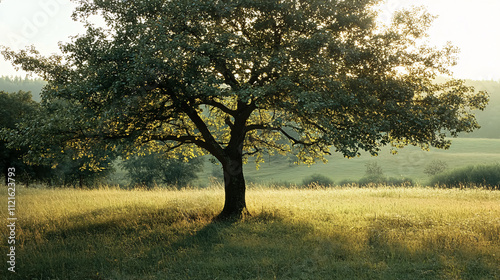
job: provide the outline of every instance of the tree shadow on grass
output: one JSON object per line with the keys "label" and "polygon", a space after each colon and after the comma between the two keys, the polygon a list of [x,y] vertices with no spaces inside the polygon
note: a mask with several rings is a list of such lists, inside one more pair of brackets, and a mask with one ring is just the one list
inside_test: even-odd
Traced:
{"label": "tree shadow on grass", "polygon": [[[212,222],[193,234],[171,245],[172,254],[178,257],[164,271],[174,279],[274,279],[278,277],[292,277],[297,273],[302,273],[303,266],[308,266],[306,259],[310,257],[306,241],[308,237],[313,235],[314,230],[312,226],[306,223],[294,223],[287,220],[276,211],[264,211],[251,217],[246,217],[243,221],[235,222]],[[301,266],[296,266],[299,262]]]}
{"label": "tree shadow on grass", "polygon": [[8,279],[117,279],[126,278],[130,275],[142,275],[157,268],[167,249],[172,243],[189,235],[213,216],[207,211],[194,212],[184,211],[174,208],[152,209],[146,208],[120,209],[118,214],[115,209],[99,209],[85,213],[68,217],[58,221],[52,221],[48,230],[44,224],[21,225],[25,234],[19,238],[20,244],[18,251],[18,269],[19,273],[10,275]]}
{"label": "tree shadow on grass", "polygon": [[[210,222],[214,215],[207,211],[187,212],[176,209],[165,209],[155,210],[147,209],[135,210],[135,216],[109,214],[108,209],[101,209],[73,216],[62,222],[60,227],[43,233],[42,242],[25,241],[21,254],[31,257],[20,265],[18,279],[205,279],[271,279],[278,275],[292,275],[302,269],[294,266],[307,254],[306,245],[302,242],[315,231],[310,225],[302,223],[290,223],[275,211],[262,212],[239,222]],[[305,261],[302,266],[309,265]]]}

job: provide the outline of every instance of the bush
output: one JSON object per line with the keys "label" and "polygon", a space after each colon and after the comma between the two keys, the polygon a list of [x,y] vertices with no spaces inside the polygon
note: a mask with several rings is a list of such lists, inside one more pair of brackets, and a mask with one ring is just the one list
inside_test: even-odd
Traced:
{"label": "bush", "polygon": [[500,189],[500,164],[494,164],[492,165],[483,165],[469,166],[462,168],[457,169],[441,174],[434,176],[431,181],[431,185],[434,185],[450,187],[462,187],[481,186],[488,187],[496,189]]}
{"label": "bush", "polygon": [[372,184],[376,185],[397,186],[413,186],[414,184],[413,180],[409,178],[399,178],[380,176],[367,176],[362,178],[358,181],[358,185],[362,186],[366,186]]}
{"label": "bush", "polygon": [[347,186],[358,185],[358,181],[350,179],[345,179],[338,183],[339,186]]}
{"label": "bush", "polygon": [[269,188],[270,187],[277,188],[287,188],[285,189],[295,188],[297,185],[293,183],[286,181],[276,181],[274,182],[268,183]]}
{"label": "bush", "polygon": [[370,162],[365,164],[366,170],[365,169],[365,174],[367,178],[376,178],[381,177],[383,176],[383,172],[382,167],[379,166],[377,162]]}
{"label": "bush", "polygon": [[371,175],[373,176],[366,176],[362,178],[358,181],[358,184],[361,186],[365,186],[371,184],[384,184],[386,178],[382,176],[375,176]]}
{"label": "bush", "polygon": [[149,154],[142,156],[134,156],[122,163],[123,168],[128,172],[128,177],[130,178],[132,186],[143,186],[149,189],[159,185],[165,185],[178,188],[185,187],[198,178],[196,173],[202,170],[203,166],[203,161],[199,158],[191,159],[187,162],[181,159],[171,158],[166,158],[159,154]]}
{"label": "bush", "polygon": [[325,187],[333,185],[335,183],[330,178],[325,176],[321,174],[314,174],[306,178],[302,181],[302,185],[304,186],[311,187]]}
{"label": "bush", "polygon": [[447,163],[443,161],[439,160],[433,160],[429,165],[428,164],[424,170],[424,173],[430,176],[434,176],[445,171],[448,167]]}
{"label": "bush", "polygon": [[389,186],[412,186],[414,185],[414,181],[410,178],[398,178],[390,177],[385,180],[385,184]]}

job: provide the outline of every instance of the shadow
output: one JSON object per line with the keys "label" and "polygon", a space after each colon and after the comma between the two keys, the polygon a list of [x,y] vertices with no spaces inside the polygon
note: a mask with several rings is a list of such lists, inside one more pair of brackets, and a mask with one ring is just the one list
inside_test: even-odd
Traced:
{"label": "shadow", "polygon": [[103,208],[71,216],[59,221],[52,221],[50,225],[35,224],[29,225],[22,225],[22,231],[17,240],[19,244],[17,252],[18,262],[15,269],[20,273],[5,275],[6,279],[119,279],[126,278],[130,275],[141,275],[146,271],[154,271],[158,269],[158,264],[165,256],[173,242],[190,237],[190,233],[207,223],[214,216],[209,212],[188,212],[174,208],[152,209],[145,207],[141,209],[125,207],[116,212],[116,208]]}
{"label": "shadow", "polygon": [[[255,215],[247,215],[242,219],[232,219],[220,220],[215,217],[201,229],[183,239],[176,243],[172,244],[172,248],[177,249],[193,246],[202,247],[209,250],[215,246],[220,245],[228,240],[228,237],[234,237],[237,232],[245,233],[245,234],[257,236],[262,230],[251,226],[252,225],[258,224],[262,226],[271,226],[273,223],[275,227],[274,232],[278,226],[279,227],[283,227],[284,221],[283,217],[275,211],[271,212],[267,211],[263,211]],[[282,228],[281,231],[285,231],[289,230],[292,232],[297,230],[297,226],[290,228],[289,226],[284,229]],[[300,228],[301,231],[310,227],[304,226]]]}
{"label": "shadow", "polygon": [[306,223],[294,223],[285,219],[279,213],[266,211],[247,217],[241,221],[212,221],[199,230],[171,245],[172,254],[179,257],[170,267],[167,271],[171,279],[279,279],[283,277],[291,277],[295,274],[300,273],[312,264],[310,246],[311,241],[307,240],[309,236],[314,236],[314,228]]}

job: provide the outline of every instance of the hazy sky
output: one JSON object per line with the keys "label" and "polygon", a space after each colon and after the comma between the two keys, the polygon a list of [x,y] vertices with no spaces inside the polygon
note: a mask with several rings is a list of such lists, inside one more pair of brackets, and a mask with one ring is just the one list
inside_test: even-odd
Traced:
{"label": "hazy sky", "polygon": [[[500,9],[500,0],[388,0],[382,8],[388,14],[398,9],[415,5],[425,5],[432,14],[439,16],[430,31],[430,40],[433,45],[441,46],[450,41],[461,50],[459,65],[453,69],[456,77],[463,78],[494,80],[500,80],[500,22],[498,17]],[[0,44],[16,50],[21,49],[28,45],[34,45],[43,54],[47,55],[58,52],[58,41],[67,42],[69,37],[84,32],[82,24],[71,20],[70,16],[75,6],[68,0],[0,0]],[[15,72],[14,68],[0,56],[0,75],[26,75],[22,72]]]}

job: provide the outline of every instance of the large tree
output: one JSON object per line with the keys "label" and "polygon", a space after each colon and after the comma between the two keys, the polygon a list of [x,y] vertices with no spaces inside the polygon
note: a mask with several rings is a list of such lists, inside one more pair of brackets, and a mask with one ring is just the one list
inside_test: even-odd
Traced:
{"label": "large tree", "polygon": [[[433,17],[420,8],[397,12],[391,24],[385,27],[377,23],[376,0],[155,0],[137,1],[115,0],[78,0],[79,5],[73,17],[86,23],[87,33],[73,38],[71,43],[61,44],[62,56],[41,57],[34,49],[16,52],[4,49],[3,55],[26,70],[35,72],[49,82],[43,92],[44,104],[63,99],[71,107],[74,117],[65,119],[67,132],[59,133],[56,138],[61,142],[66,134],[74,146],[89,151],[96,145],[112,149],[118,147],[146,147],[167,153],[181,149],[184,155],[210,153],[222,164],[225,184],[225,205],[218,218],[241,216],[246,210],[243,164],[247,156],[256,156],[260,160],[263,153],[296,153],[301,161],[311,163],[333,150],[349,157],[357,156],[364,150],[376,155],[382,145],[391,145],[396,148],[407,145],[446,148],[451,144],[446,137],[479,128],[471,110],[484,108],[487,102],[486,93],[476,93],[462,81],[453,79],[441,84],[433,83],[437,75],[451,75],[449,68],[455,63],[457,50],[449,45],[440,49],[423,44]],[[101,15],[106,25],[92,24],[91,15]],[[38,131],[50,139],[50,132]],[[77,138],[87,140],[76,143]]]}

